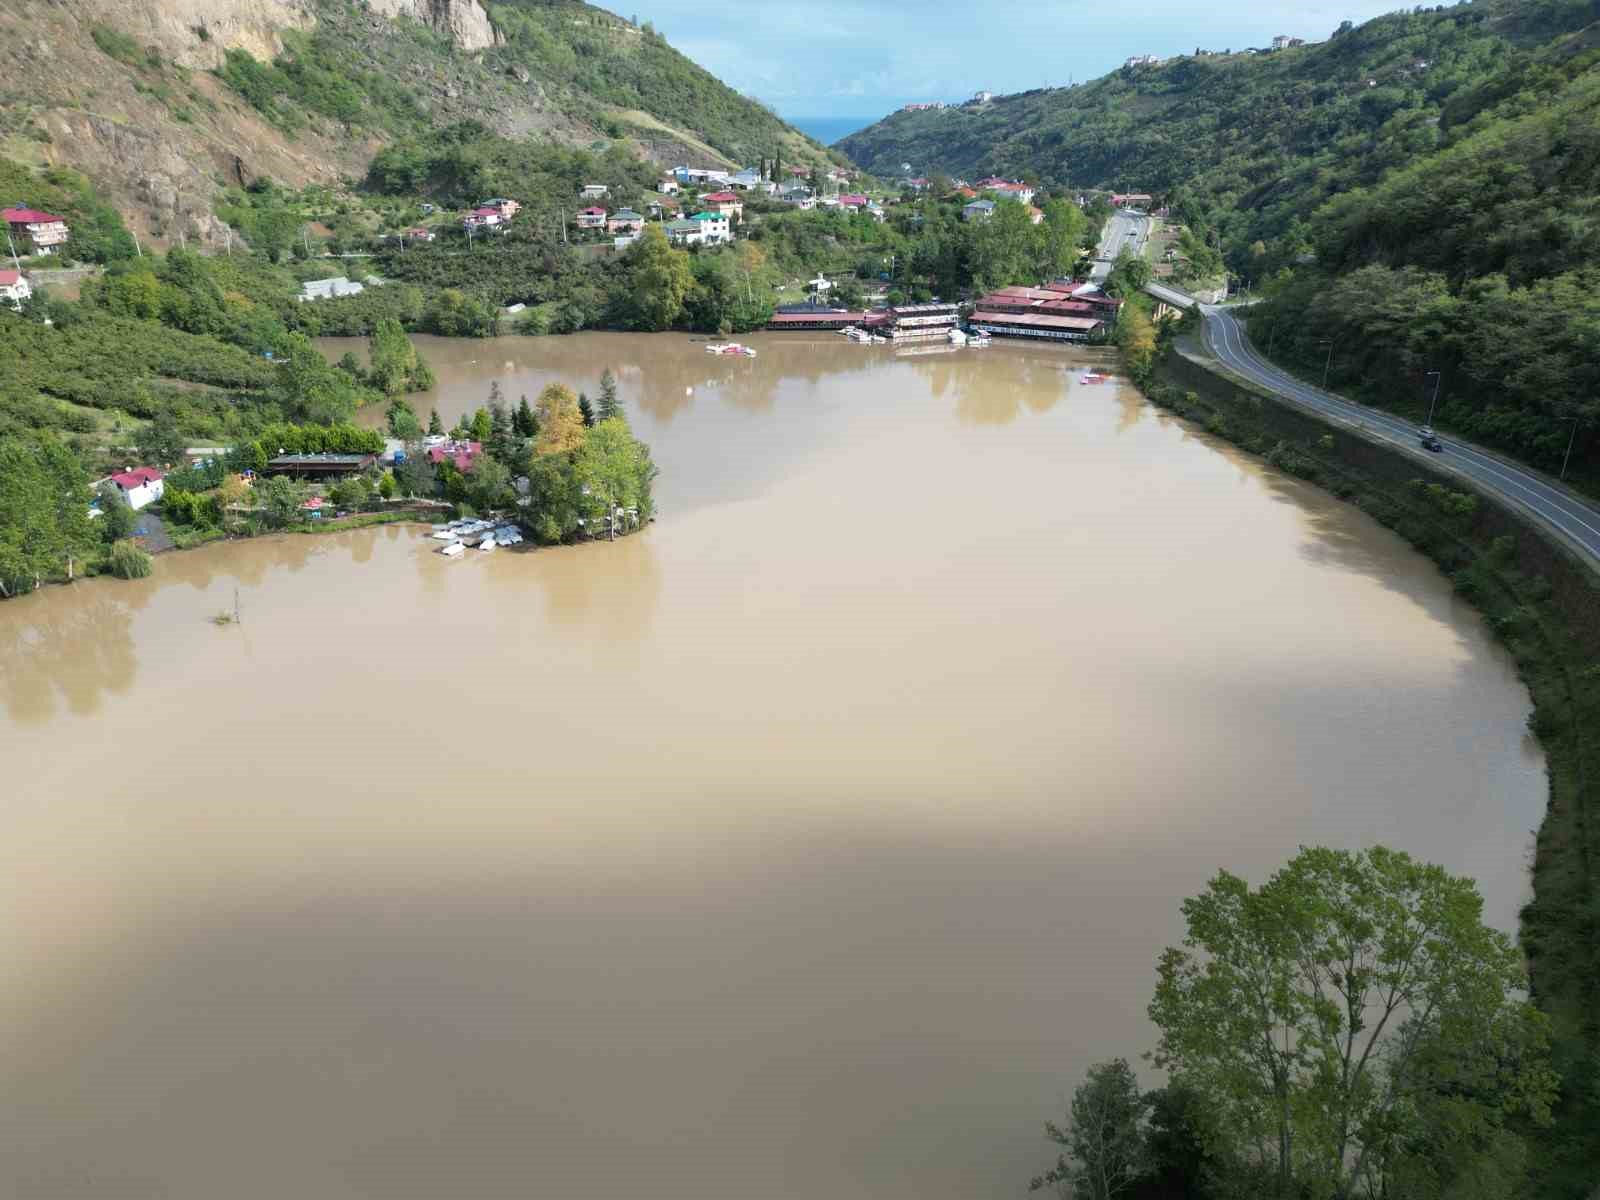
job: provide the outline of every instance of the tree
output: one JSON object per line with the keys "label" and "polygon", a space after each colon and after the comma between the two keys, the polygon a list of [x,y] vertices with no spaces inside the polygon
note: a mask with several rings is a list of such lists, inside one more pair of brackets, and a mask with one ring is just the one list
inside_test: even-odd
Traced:
{"label": "tree", "polygon": [[137,523],[136,515],[120,489],[113,484],[107,483],[102,485],[97,494],[101,516],[98,522],[100,535],[105,543],[110,544],[131,536]]}
{"label": "tree", "polygon": [[599,400],[596,409],[596,418],[602,421],[620,417],[622,413],[618,398],[618,390],[615,377],[610,368],[606,366],[601,375]]}
{"label": "tree", "polygon": [[998,200],[990,218],[977,227],[972,243],[972,270],[974,286],[983,292],[1018,283],[1038,281],[1033,278],[1039,256],[1037,249],[1039,235],[1025,206],[1012,198]]}
{"label": "tree", "polygon": [[670,247],[660,225],[650,224],[626,254],[624,269],[628,281],[624,306],[627,323],[636,330],[657,331],[671,328],[683,313],[684,301],[694,281],[687,252]]}
{"label": "tree", "polygon": [[300,502],[299,490],[286,476],[275,476],[266,480],[257,489],[269,521],[276,526],[286,525],[296,516]]}
{"label": "tree", "polygon": [[535,409],[538,431],[533,450],[537,458],[573,452],[584,444],[586,429],[576,398],[570,390],[559,384],[550,384],[539,394]]}
{"label": "tree", "polygon": [[526,395],[522,395],[513,419],[513,428],[517,435],[524,438],[532,438],[538,433],[538,423]]}
{"label": "tree", "polygon": [[1106,280],[1105,291],[1112,296],[1127,298],[1140,293],[1153,277],[1153,269],[1146,259],[1128,249],[1123,249],[1118,255]]}
{"label": "tree", "polygon": [[1156,347],[1156,333],[1153,325],[1141,304],[1131,302],[1125,305],[1117,324],[1115,336],[1130,372],[1136,380],[1142,380],[1148,373],[1153,363]]}
{"label": "tree", "polygon": [[421,438],[422,428],[411,405],[398,395],[391,400],[386,412],[387,425],[390,435],[407,443]]}
{"label": "tree", "polygon": [[430,416],[427,431],[428,435],[433,436],[442,436],[445,431],[443,424],[436,407],[430,411]]}
{"label": "tree", "polygon": [[482,511],[504,506],[511,498],[511,474],[506,466],[492,458],[480,456],[473,464],[473,470],[466,477],[466,497],[474,507]]}
{"label": "tree", "polygon": [[83,467],[74,454],[51,434],[41,433],[0,438],[0,599],[34,588],[37,581],[64,569],[72,574],[72,565],[87,555],[98,541],[88,516],[90,495]]}
{"label": "tree", "polygon": [[493,430],[493,418],[486,408],[477,408],[474,413],[467,430],[473,440],[485,445],[491,441]]}
{"label": "tree", "polygon": [[1149,1170],[1144,1124],[1147,1103],[1139,1090],[1137,1080],[1127,1060],[1119,1058],[1091,1066],[1086,1080],[1074,1092],[1065,1128],[1047,1122],[1046,1131],[1051,1140],[1069,1149],[1050,1172],[1031,1181],[1030,1191],[1054,1185],[1068,1188],[1074,1200],[1110,1200],[1129,1191]]}
{"label": "tree", "polygon": [[395,496],[397,489],[397,484],[393,471],[385,471],[380,480],[378,489],[380,497],[385,501],[392,500]]}
{"label": "tree", "polygon": [[585,427],[592,427],[596,421],[593,407],[585,392],[580,392],[578,398],[578,407]]}
{"label": "tree", "polygon": [[378,321],[370,338],[370,366],[366,377],[372,385],[391,397],[397,396],[410,389],[412,378],[419,362],[416,349],[397,320],[386,318]]}
{"label": "tree", "polygon": [[1446,1096],[1471,1109],[1473,1121],[1507,1136],[1513,1115],[1546,1120],[1556,1084],[1546,1062],[1544,1018],[1522,997],[1527,985],[1521,957],[1505,935],[1482,924],[1482,901],[1473,882],[1380,846],[1364,853],[1306,848],[1258,890],[1224,870],[1183,907],[1188,929],[1183,948],[1164,951],[1149,1015],[1161,1033],[1155,1061],[1202,1095],[1232,1160],[1270,1164],[1279,1191],[1305,1190],[1338,1198],[1362,1189],[1383,1195],[1427,1134],[1428,1098]]}
{"label": "tree", "polygon": [[519,455],[519,440],[515,435],[512,416],[503,403],[496,384],[490,403],[490,435],[486,445],[487,452],[497,461],[509,467]]}
{"label": "tree", "polygon": [[641,522],[647,521],[653,511],[651,485],[657,472],[646,446],[632,435],[624,421],[613,419],[597,423],[588,433],[573,459],[573,475],[584,502],[585,516],[609,518],[615,508],[636,509]]}
{"label": "tree", "polygon": [[162,412],[151,423],[140,430],[136,437],[136,449],[141,459],[148,463],[164,467],[183,460],[187,442],[179,430],[175,420],[169,413]]}
{"label": "tree", "polygon": [[1074,203],[1059,198],[1048,201],[1044,206],[1044,219],[1039,227],[1036,242],[1038,253],[1036,272],[1039,279],[1045,280],[1072,275],[1079,261],[1083,236],[1088,224],[1083,213]]}
{"label": "tree", "polygon": [[297,421],[326,425],[351,421],[358,406],[360,393],[350,376],[329,364],[308,337],[293,332],[278,339],[273,351],[281,363],[276,372],[274,395],[290,418]]}

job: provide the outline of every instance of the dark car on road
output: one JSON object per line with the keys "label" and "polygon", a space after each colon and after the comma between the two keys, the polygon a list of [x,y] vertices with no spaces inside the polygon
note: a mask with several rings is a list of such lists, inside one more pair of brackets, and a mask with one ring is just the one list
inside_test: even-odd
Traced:
{"label": "dark car on road", "polygon": [[1437,453],[1442,452],[1444,446],[1433,429],[1425,426],[1418,430],[1419,444],[1426,450]]}

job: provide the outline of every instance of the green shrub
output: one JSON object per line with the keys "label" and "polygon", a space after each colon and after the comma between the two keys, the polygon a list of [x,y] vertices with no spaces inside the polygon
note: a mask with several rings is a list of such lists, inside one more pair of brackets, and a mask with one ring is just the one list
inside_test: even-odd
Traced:
{"label": "green shrub", "polygon": [[150,556],[131,540],[125,539],[114,543],[109,558],[109,571],[121,579],[134,579],[148,577],[152,572],[152,561]]}

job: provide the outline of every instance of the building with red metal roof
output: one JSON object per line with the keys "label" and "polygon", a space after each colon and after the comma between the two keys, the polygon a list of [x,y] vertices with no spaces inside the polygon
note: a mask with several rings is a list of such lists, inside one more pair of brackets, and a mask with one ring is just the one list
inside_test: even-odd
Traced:
{"label": "building with red metal roof", "polygon": [[35,209],[19,206],[5,208],[2,214],[14,237],[21,235],[30,243],[33,251],[40,254],[53,254],[69,239],[69,228],[64,218]]}

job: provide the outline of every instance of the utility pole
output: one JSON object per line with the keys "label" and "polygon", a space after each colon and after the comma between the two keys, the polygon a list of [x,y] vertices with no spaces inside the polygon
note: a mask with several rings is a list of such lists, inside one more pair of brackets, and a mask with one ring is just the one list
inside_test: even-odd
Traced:
{"label": "utility pole", "polygon": [[20,274],[21,270],[19,257],[18,257],[13,238],[8,224],[7,231],[7,237],[8,245],[14,263],[14,267]]}
{"label": "utility pole", "polygon": [[1426,373],[1434,378],[1434,387],[1428,411],[1428,416],[1425,423],[1430,429],[1433,424],[1433,419],[1442,381],[1442,374],[1438,371],[1431,371]]}
{"label": "utility pole", "polygon": [[1565,479],[1570,461],[1571,454],[1575,444],[1575,439],[1579,421],[1578,417],[1571,417],[1571,421],[1573,426],[1564,458],[1559,478],[1562,482]]}
{"label": "utility pole", "polygon": [[1328,351],[1322,384],[1322,390],[1327,391],[1329,375],[1331,368],[1331,359],[1335,343],[1332,339],[1328,339]]}

